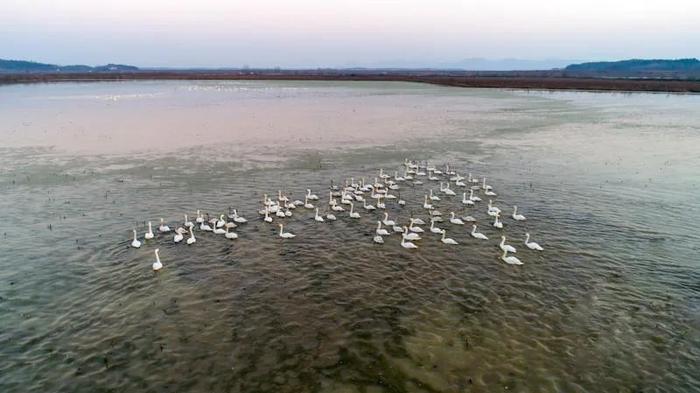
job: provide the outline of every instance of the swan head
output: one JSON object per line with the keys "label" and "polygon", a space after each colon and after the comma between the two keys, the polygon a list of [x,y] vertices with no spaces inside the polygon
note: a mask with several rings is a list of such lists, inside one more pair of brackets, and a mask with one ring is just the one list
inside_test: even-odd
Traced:
{"label": "swan head", "polygon": [[157,256],[159,253],[159,248],[158,248],[154,250],[154,252]]}

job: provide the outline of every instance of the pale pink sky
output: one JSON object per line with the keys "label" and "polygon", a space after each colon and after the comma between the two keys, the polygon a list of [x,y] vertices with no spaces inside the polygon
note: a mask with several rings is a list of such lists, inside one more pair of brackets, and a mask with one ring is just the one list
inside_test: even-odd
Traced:
{"label": "pale pink sky", "polygon": [[455,0],[298,0],[294,1],[150,0],[95,1],[91,0],[2,0],[0,11],[0,58],[30,59],[62,64],[71,63],[99,64],[116,62],[147,66],[279,66],[286,67],[408,65],[434,65],[454,63],[466,58],[576,59],[589,60],[631,58],[700,57],[700,0],[561,0],[557,1]]}

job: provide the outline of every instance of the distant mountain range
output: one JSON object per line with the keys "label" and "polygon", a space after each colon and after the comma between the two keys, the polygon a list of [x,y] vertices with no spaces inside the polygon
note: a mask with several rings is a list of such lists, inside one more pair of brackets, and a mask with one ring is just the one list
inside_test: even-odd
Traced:
{"label": "distant mountain range", "polygon": [[71,65],[63,66],[29,61],[17,60],[6,60],[0,59],[0,72],[9,73],[43,73],[66,72],[75,72],[79,73],[90,72],[122,72],[137,71],[140,69],[134,66],[117,64],[110,64],[99,66],[75,65]]}
{"label": "distant mountain range", "polygon": [[[529,73],[535,72],[545,76],[636,78],[681,79],[700,79],[700,61],[694,58],[669,60],[665,59],[653,59],[649,60],[637,59],[617,61],[593,62],[566,65],[564,60],[529,60],[509,59],[493,60],[474,58],[448,64],[443,64],[432,67],[420,67],[406,63],[388,68],[379,66],[354,68],[340,68],[339,71],[359,69],[366,71],[390,69],[394,71],[407,71],[416,70],[440,72],[499,72],[510,75],[524,72]],[[0,73],[9,74],[36,73],[118,73],[133,72],[186,71],[187,69],[170,68],[166,69],[141,69],[132,65],[110,64],[100,66],[72,65],[65,66],[28,61],[0,59]],[[216,68],[217,71],[238,70],[235,68]]]}
{"label": "distant mountain range", "polygon": [[694,58],[669,60],[663,59],[651,59],[649,60],[637,59],[609,62],[589,62],[585,63],[569,65],[563,69],[566,74],[587,75],[622,76],[691,76],[700,77],[700,61]]}

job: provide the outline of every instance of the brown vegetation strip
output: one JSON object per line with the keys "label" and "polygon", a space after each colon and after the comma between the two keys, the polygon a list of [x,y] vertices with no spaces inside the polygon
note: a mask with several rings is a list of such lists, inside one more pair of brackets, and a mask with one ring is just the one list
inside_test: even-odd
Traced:
{"label": "brown vegetation strip", "polygon": [[641,79],[600,78],[583,78],[560,76],[560,73],[534,72],[469,72],[393,71],[384,72],[361,70],[356,72],[336,70],[318,71],[291,71],[147,71],[123,73],[46,73],[0,74],[0,84],[21,83],[41,83],[71,81],[85,81],[162,80],[326,80],[369,81],[395,81],[418,82],[450,86],[481,88],[574,90],[626,91],[700,93],[700,81],[689,80]]}

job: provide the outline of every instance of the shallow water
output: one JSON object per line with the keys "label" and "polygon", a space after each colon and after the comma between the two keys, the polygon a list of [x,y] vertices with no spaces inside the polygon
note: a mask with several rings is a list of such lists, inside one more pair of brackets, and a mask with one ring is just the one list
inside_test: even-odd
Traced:
{"label": "shallow water", "polygon": [[[0,245],[0,390],[4,392],[49,391],[414,392],[697,391],[700,348],[700,210],[700,97],[685,95],[522,92],[450,88],[398,83],[276,82],[187,82],[175,81],[1,86],[0,96],[0,209],[6,217]],[[517,268],[498,261],[498,236],[482,206],[471,210],[490,242],[473,240],[462,227],[441,223],[460,244],[449,248],[427,233],[414,252],[402,249],[396,236],[380,246],[372,243],[375,215],[363,212],[360,220],[318,224],[311,213],[297,213],[284,226],[298,235],[293,241],[278,239],[275,227],[260,222],[256,213],[262,194],[285,190],[298,199],[309,186],[324,199],[330,180],[376,176],[378,167],[393,174],[407,156],[486,176],[499,194],[495,203],[509,214],[514,203],[529,219],[520,224],[506,218],[504,231],[526,265]],[[252,221],[236,229],[241,238],[232,241],[202,233],[194,246],[174,245],[170,236],[161,236],[137,250],[128,247],[132,226],[143,236],[146,221],[165,217],[172,227],[197,209],[215,214],[225,212],[232,205]],[[420,205],[428,186],[401,186],[407,208],[387,204],[391,217],[405,222],[411,213],[428,219]],[[547,249],[540,254],[519,246],[526,230]],[[154,248],[159,247],[166,268],[155,275],[150,268]],[[463,211],[456,197],[438,202],[442,212]]]}

